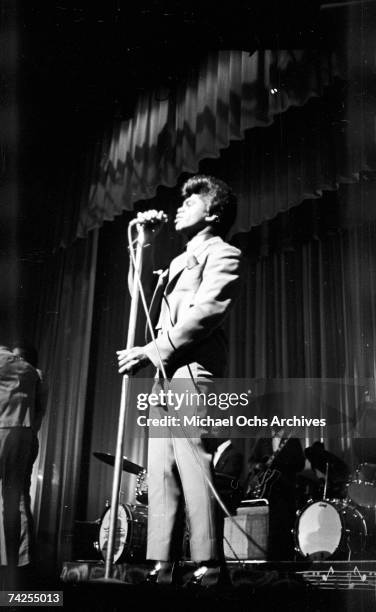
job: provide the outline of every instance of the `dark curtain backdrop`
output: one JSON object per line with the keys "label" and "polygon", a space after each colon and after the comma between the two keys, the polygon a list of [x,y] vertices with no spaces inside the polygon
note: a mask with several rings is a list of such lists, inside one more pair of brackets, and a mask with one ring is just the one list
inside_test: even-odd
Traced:
{"label": "dark curtain backdrop", "polygon": [[[298,128],[307,134],[313,147],[310,160],[307,151],[301,160],[301,171],[277,148],[271,153],[270,170],[273,178],[282,179],[284,191],[290,178],[288,198],[285,192],[281,202],[270,198],[261,203],[257,192],[255,206],[249,207],[237,228],[243,231],[301,201],[341,182],[351,180],[370,163],[369,148],[374,146],[375,37],[376,25],[376,11],[373,3],[357,4],[337,13],[332,50],[259,50],[250,55],[242,50],[222,50],[208,54],[202,61],[198,70],[193,68],[177,85],[155,91],[146,91],[141,94],[133,118],[126,121],[115,120],[98,143],[95,162],[91,167],[91,188],[83,192],[80,202],[81,212],[77,230],[79,236],[126,210],[131,210],[138,199],[155,197],[158,186],[174,186],[183,172],[195,173],[202,159],[219,157],[221,151],[244,137],[246,129],[255,134],[254,128],[268,126],[291,107],[303,107],[311,98],[327,96],[327,110],[319,117],[314,117],[312,127],[309,119]],[[248,170],[249,181],[254,186],[252,196],[258,190],[263,197],[269,176],[261,175],[257,156],[260,149],[258,140],[253,147],[255,156]],[[320,167],[315,154],[325,148],[329,165]],[[282,147],[290,148],[287,140]],[[329,143],[324,140],[328,131]],[[373,169],[376,160],[373,152]]]}
{"label": "dark curtain backdrop", "polygon": [[92,327],[98,234],[95,230],[85,241],[80,240],[68,249],[59,251],[48,260],[39,264],[24,262],[24,272],[29,284],[29,289],[23,303],[23,325],[24,335],[32,339],[40,354],[40,364],[49,388],[48,407],[40,433],[40,452],[34,467],[32,487],[34,502],[34,512],[39,556],[38,563],[46,575],[53,571],[57,562],[70,557],[74,522],[80,497],[79,477],[86,433],[84,426]]}
{"label": "dark curtain backdrop", "polygon": [[[177,86],[167,90],[145,92],[141,95],[133,118],[126,121],[115,120],[112,129],[106,132],[97,147],[92,171],[90,192],[83,192],[77,235],[83,236],[94,227],[100,227],[104,220],[111,220],[125,210],[132,210],[134,203],[143,198],[153,198],[159,185],[174,186],[182,172],[196,172],[201,159],[217,158],[221,150],[228,147],[231,141],[242,140],[245,131],[255,127],[270,125],[276,116],[293,106],[302,106],[312,97],[321,96],[327,86],[333,84],[337,75],[344,74],[345,69],[337,54],[318,51],[274,50],[260,50],[252,54],[239,50],[222,50],[210,53],[202,62],[199,69],[193,69]],[[253,219],[251,210],[252,226],[258,223],[258,217]]]}
{"label": "dark curtain backdrop", "polygon": [[[293,245],[287,243],[275,251],[270,247],[267,255],[251,262],[248,268],[245,291],[229,324],[231,375],[235,377],[274,378],[309,378],[340,379],[344,388],[329,405],[333,409],[345,415],[347,424],[340,430],[343,435],[326,441],[331,451],[344,458],[353,468],[352,427],[356,422],[364,387],[374,393],[375,365],[375,287],[376,273],[375,222],[363,226],[320,236],[313,236],[309,241]],[[305,406],[297,396],[294,414],[304,414]],[[306,429],[306,445],[314,441],[313,429]],[[250,448],[249,440],[243,447],[247,458]],[[325,438],[325,428],[315,434]],[[246,247],[243,236],[240,242]]]}
{"label": "dark curtain backdrop", "polygon": [[[81,496],[78,516],[84,520],[87,515],[95,519],[102,514],[106,501],[111,499],[111,490],[113,469],[92,456],[94,451],[105,452],[115,454],[118,416],[121,390],[121,377],[117,371],[117,364],[115,351],[126,346],[130,300],[127,287],[128,257],[126,232],[131,215],[124,215],[115,222],[105,224],[100,233],[94,306],[91,356],[85,426],[86,435],[80,473],[80,486]],[[136,413],[134,408],[131,404],[126,416],[125,445],[125,453],[129,459],[140,465],[146,465],[146,449],[145,440],[133,436]],[[123,503],[129,499],[129,492],[136,484],[135,477],[125,476],[121,488],[121,499]],[[144,317],[140,312],[136,334],[136,342],[143,342]],[[145,271],[146,293],[150,298],[150,266],[146,265]]]}
{"label": "dark curtain backdrop", "polygon": [[[324,190],[335,190],[342,184],[357,182],[361,174],[376,166],[376,141],[370,123],[364,126],[364,132],[360,131],[357,124],[347,124],[346,119],[346,105],[343,100],[343,91],[330,90],[323,98],[310,100],[304,107],[290,110],[274,118],[274,124],[267,129],[257,128],[246,131],[243,141],[235,143],[229,148],[222,152],[218,160],[207,159],[200,162],[199,170],[205,173],[217,173],[232,185],[239,198],[238,217],[233,232],[248,231],[251,227],[260,225],[263,221],[274,218],[278,212],[288,210],[309,198],[320,198]],[[344,210],[353,205],[352,201],[344,203]],[[367,131],[368,135],[364,140],[361,135]]]}

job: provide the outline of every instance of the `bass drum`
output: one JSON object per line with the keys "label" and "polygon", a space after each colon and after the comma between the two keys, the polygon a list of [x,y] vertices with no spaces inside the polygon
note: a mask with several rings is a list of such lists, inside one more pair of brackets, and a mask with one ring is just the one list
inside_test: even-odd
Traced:
{"label": "bass drum", "polygon": [[[147,522],[147,518],[148,514],[146,506],[139,506],[128,504],[118,506],[118,510],[114,550],[114,562],[117,563],[131,561],[146,561]],[[105,512],[101,520],[99,535],[99,548],[103,559],[106,559],[109,530],[110,514],[110,507]]]}
{"label": "bass drum", "polygon": [[358,466],[356,470],[353,478],[348,485],[348,497],[358,506],[369,508],[376,508],[376,464],[364,463]]}
{"label": "bass drum", "polygon": [[304,557],[313,560],[322,560],[335,558],[345,560],[361,557],[365,549],[367,534],[367,527],[364,517],[358,509],[343,500],[326,500],[308,503],[298,514],[294,531],[295,545],[296,551]]}

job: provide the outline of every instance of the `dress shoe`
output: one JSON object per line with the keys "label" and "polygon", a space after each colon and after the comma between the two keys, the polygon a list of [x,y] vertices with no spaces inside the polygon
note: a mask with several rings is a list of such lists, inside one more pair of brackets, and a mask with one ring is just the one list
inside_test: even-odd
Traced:
{"label": "dress shoe", "polygon": [[161,561],[156,563],[153,569],[147,574],[146,582],[152,584],[165,585],[169,585],[173,584],[175,576],[175,566],[176,564],[172,562]]}
{"label": "dress shoe", "polygon": [[229,579],[227,569],[224,564],[215,564],[213,563],[209,565],[202,563],[194,573],[190,579],[185,585],[188,587],[211,587],[222,586],[229,583]]}

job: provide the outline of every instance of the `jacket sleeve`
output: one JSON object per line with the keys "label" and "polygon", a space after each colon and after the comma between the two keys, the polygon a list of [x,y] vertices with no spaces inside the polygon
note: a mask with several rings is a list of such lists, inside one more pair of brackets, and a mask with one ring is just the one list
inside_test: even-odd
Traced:
{"label": "jacket sleeve", "polygon": [[159,336],[156,340],[157,347],[152,343],[147,344],[145,348],[146,353],[155,366],[159,368],[159,354],[166,369],[170,368],[175,358],[180,358],[185,351],[190,350],[198,343],[202,341],[212,333],[223,322],[240,290],[242,264],[240,250],[226,244],[223,248],[209,252],[203,270],[202,281],[192,301],[192,305],[180,318],[175,325],[164,334]]}

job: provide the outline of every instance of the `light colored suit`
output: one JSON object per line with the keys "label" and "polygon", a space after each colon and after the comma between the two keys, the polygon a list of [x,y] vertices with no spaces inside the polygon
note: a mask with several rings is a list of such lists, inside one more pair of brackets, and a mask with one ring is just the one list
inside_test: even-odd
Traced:
{"label": "light colored suit", "polygon": [[[206,391],[210,388],[212,379],[224,376],[227,357],[227,343],[221,325],[239,292],[240,282],[241,252],[217,236],[197,236],[188,244],[186,251],[172,261],[168,272],[160,275],[151,306],[151,317],[156,310],[160,312],[156,326],[157,336],[156,343],[150,342],[144,350],[160,373],[160,358],[173,385],[181,378],[184,389]],[[179,506],[183,494],[189,523],[191,556],[194,561],[217,559],[220,552],[217,541],[216,504],[205,478],[212,479],[211,454],[205,451],[199,432],[187,432],[190,437],[169,435],[169,431],[164,438],[157,437],[155,431],[151,430],[149,440],[148,466],[149,480],[148,559],[169,561],[173,556],[172,549]],[[151,407],[150,416],[158,418],[166,410],[159,407]],[[185,414],[197,412],[197,405],[185,409]]]}

